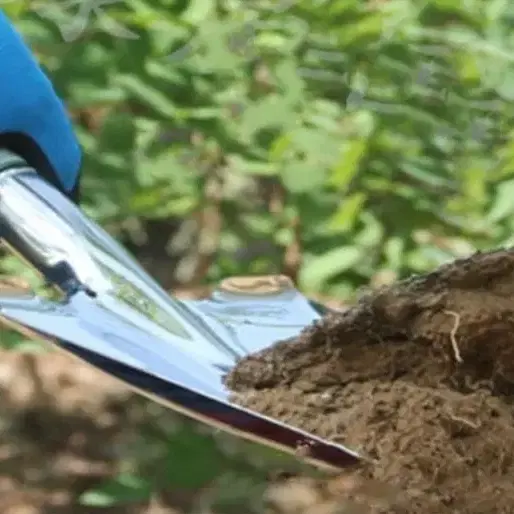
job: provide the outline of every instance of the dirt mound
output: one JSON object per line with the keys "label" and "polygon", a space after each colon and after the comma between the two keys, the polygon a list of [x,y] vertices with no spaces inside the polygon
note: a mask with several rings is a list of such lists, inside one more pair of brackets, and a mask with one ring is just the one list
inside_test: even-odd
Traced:
{"label": "dirt mound", "polygon": [[413,278],[363,296],[356,305],[345,312],[331,315],[304,331],[297,339],[278,343],[274,347],[244,359],[225,380],[234,393],[234,400],[248,407],[358,450],[372,462],[358,471],[359,475],[400,486],[403,502],[375,512],[491,514],[514,513],[514,267],[514,250],[502,250],[473,256],[444,266],[430,274]]}

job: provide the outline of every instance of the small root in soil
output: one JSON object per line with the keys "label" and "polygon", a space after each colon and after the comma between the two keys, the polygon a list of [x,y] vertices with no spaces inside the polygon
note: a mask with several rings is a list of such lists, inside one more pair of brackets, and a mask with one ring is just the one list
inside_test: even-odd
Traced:
{"label": "small root in soil", "polygon": [[458,330],[460,323],[460,316],[456,313],[452,311],[444,311],[448,314],[454,316],[455,320],[455,323],[451,330],[450,334],[450,338],[455,359],[458,363],[462,363],[462,359],[457,341],[456,340],[456,334]]}

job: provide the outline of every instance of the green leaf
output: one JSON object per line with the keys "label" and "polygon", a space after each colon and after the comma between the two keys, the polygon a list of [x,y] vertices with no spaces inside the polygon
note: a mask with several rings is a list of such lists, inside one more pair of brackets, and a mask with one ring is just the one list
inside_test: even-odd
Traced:
{"label": "green leaf", "polygon": [[348,141],[346,142],[341,156],[332,170],[331,177],[331,183],[340,190],[345,191],[360,169],[360,165],[367,152],[368,144],[367,140],[363,139],[357,139],[359,140]]}
{"label": "green leaf", "polygon": [[240,128],[241,133],[245,139],[252,140],[256,133],[266,128],[272,128],[284,130],[291,130],[296,126],[297,120],[293,107],[282,97],[278,95],[269,95],[250,106],[244,111],[241,121]]}
{"label": "green leaf", "polygon": [[361,249],[353,246],[342,246],[328,251],[322,255],[309,259],[307,263],[303,266],[300,272],[299,282],[302,289],[309,291],[319,291],[333,278],[341,273],[350,269],[358,264],[362,260],[363,253]]}
{"label": "green leaf", "polygon": [[340,204],[336,212],[327,224],[327,230],[331,233],[342,233],[347,232],[352,229],[360,214],[366,201],[367,197],[366,193],[361,192],[357,192],[343,199]]}
{"label": "green leaf", "polygon": [[287,151],[291,148],[292,142],[292,137],[290,133],[285,133],[276,138],[272,144],[269,153],[269,157],[271,161],[280,160],[285,157]]}
{"label": "green leaf", "polygon": [[183,19],[187,22],[196,25],[209,17],[214,11],[215,7],[215,3],[210,0],[190,0],[187,9],[183,15]]}
{"label": "green leaf", "polygon": [[222,455],[214,439],[195,433],[186,425],[170,439],[168,447],[166,480],[172,487],[181,488],[196,489],[204,486],[219,475],[224,466]]}
{"label": "green leaf", "polygon": [[80,504],[90,507],[108,507],[122,503],[129,503],[146,500],[150,498],[152,491],[152,487],[146,480],[131,474],[121,474],[115,479],[106,483],[102,486],[96,489],[88,491],[82,494],[79,500]]}
{"label": "green leaf", "polygon": [[505,100],[510,102],[514,101],[514,71],[507,68],[504,72],[503,78],[499,82],[496,86],[496,90],[501,97]]}
{"label": "green leaf", "polygon": [[340,145],[340,140],[331,134],[321,130],[317,130],[305,127],[299,127],[291,133],[292,142],[297,154],[305,156],[304,159],[319,163],[319,165],[328,166],[332,165]]}
{"label": "green leaf", "polygon": [[26,346],[30,345],[35,347],[42,348],[41,344],[34,341],[24,339],[20,334],[12,330],[7,330],[3,328],[0,334],[0,348],[5,349],[21,351],[25,349]]}
{"label": "green leaf", "polygon": [[389,268],[395,271],[400,270],[403,264],[404,257],[406,246],[406,241],[399,237],[391,237],[384,246],[384,254],[387,266]]}
{"label": "green leaf", "polygon": [[231,169],[239,173],[258,176],[274,176],[278,174],[277,164],[258,161],[251,161],[243,158],[237,155],[232,155],[227,157]]}
{"label": "green leaf", "polygon": [[497,188],[495,198],[491,209],[487,215],[487,220],[491,223],[496,223],[514,214],[514,178],[501,183]]}
{"label": "green leaf", "polygon": [[124,100],[126,96],[121,88],[99,88],[97,84],[85,83],[81,81],[70,85],[70,92],[73,96],[73,103],[72,107],[76,108],[81,107],[90,107],[94,104],[117,104]]}
{"label": "green leaf", "polygon": [[327,173],[326,169],[322,168],[319,163],[296,161],[286,162],[280,172],[283,183],[289,192],[299,194],[311,192],[318,189],[324,185]]}
{"label": "green leaf", "polygon": [[128,113],[122,112],[113,112],[107,116],[101,128],[99,136],[99,152],[105,152],[107,151],[121,154],[125,157],[129,157],[129,153],[134,150],[136,134],[136,129],[133,116]]}
{"label": "green leaf", "polygon": [[296,63],[291,59],[283,59],[275,68],[275,76],[282,89],[288,103],[294,104],[299,103],[304,99],[304,85],[303,81],[299,75]]}
{"label": "green leaf", "polygon": [[175,105],[170,99],[166,93],[155,88],[146,83],[142,78],[135,75],[121,75],[114,78],[114,82],[125,90],[132,96],[143,104],[153,109],[159,116],[175,120],[178,118],[177,113],[177,109]]}

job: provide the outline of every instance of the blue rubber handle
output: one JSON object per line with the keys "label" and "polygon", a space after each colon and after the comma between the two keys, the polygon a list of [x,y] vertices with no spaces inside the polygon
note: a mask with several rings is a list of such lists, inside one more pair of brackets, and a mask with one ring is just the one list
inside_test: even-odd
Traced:
{"label": "blue rubber handle", "polygon": [[0,81],[0,145],[8,148],[23,156],[27,162],[66,192],[70,192],[76,185],[81,164],[81,151],[66,110],[48,78],[44,73],[26,43],[3,12],[0,10],[0,70],[2,77]]}

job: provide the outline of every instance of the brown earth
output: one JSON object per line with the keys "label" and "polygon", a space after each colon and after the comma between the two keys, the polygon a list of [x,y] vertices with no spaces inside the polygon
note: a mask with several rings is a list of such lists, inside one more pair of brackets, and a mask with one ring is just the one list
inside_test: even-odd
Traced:
{"label": "brown earth", "polygon": [[[0,514],[91,514],[97,512],[104,514],[186,514],[200,512],[210,514],[208,507],[223,492],[204,486],[185,487],[173,482],[173,468],[183,471],[184,459],[170,462],[165,452],[173,443],[173,433],[185,420],[132,393],[126,387],[90,366],[59,352],[52,351],[38,354],[24,353],[17,351],[0,351]],[[121,472],[133,469],[137,465],[136,476],[151,478],[155,485],[150,499],[135,500],[130,498],[117,505],[95,508],[81,504],[81,495],[116,477]],[[249,487],[252,470],[241,465],[228,454],[220,467],[220,489]],[[198,432],[197,442],[210,449],[204,440],[213,436],[201,425],[187,424],[188,430]],[[195,466],[211,466],[212,455],[201,461],[197,451]],[[245,506],[251,502],[242,493],[240,503]],[[243,476],[241,480],[229,481],[227,475]],[[218,510],[213,512],[235,514],[234,509]],[[261,514],[259,510],[245,508],[248,514]],[[221,449],[216,458],[224,459]],[[191,461],[186,466],[191,474]],[[171,470],[172,479],[165,476]]]}
{"label": "brown earth", "polygon": [[[0,513],[5,514],[88,514],[91,509],[80,505],[78,500],[81,494],[117,473],[117,467],[126,438],[130,436],[131,426],[127,427],[129,391],[89,366],[81,364],[60,353],[29,354],[11,351],[0,351]],[[114,508],[104,511],[110,514],[140,514],[134,505],[131,510]]]}
{"label": "brown earth", "polygon": [[[364,295],[355,305],[344,312],[331,315],[306,330],[296,339],[281,342],[269,349],[244,359],[226,379],[238,403],[359,451],[365,460],[360,468],[334,480],[350,481],[354,486],[315,498],[314,490],[332,482],[316,483],[304,505],[290,512],[335,514],[342,504],[332,500],[360,490],[355,484],[388,484],[401,493],[383,496],[387,506],[372,506],[371,487],[362,493],[366,512],[425,514],[514,514],[514,249],[475,255],[446,265],[427,275],[416,277]],[[300,498],[301,494],[294,492],[291,497]],[[289,484],[294,490],[297,479]]]}

